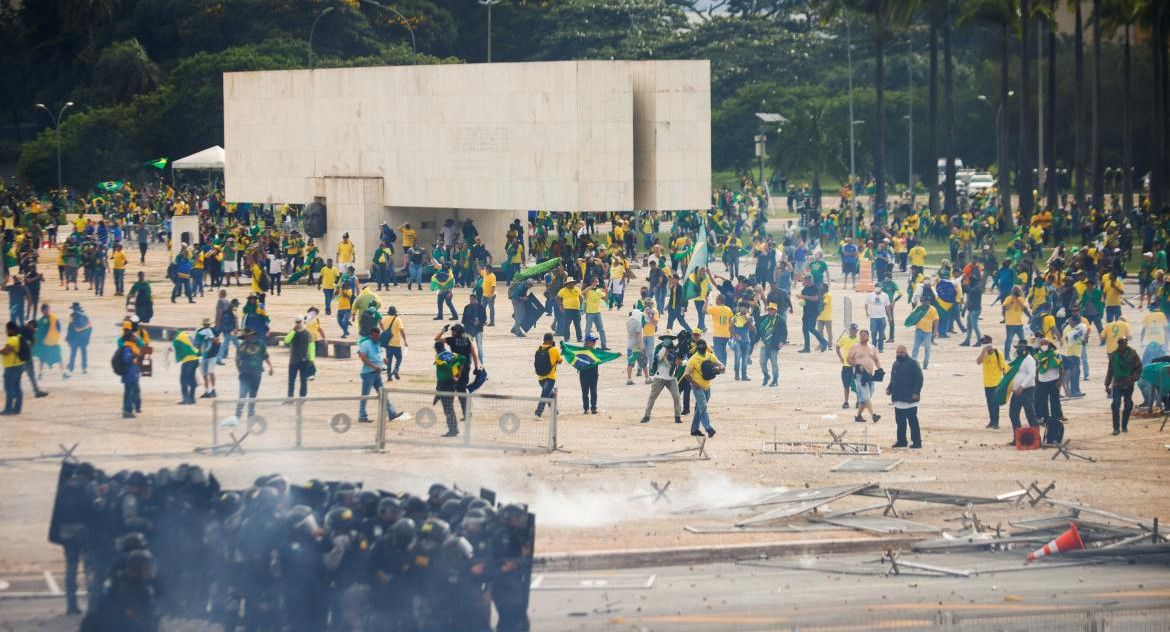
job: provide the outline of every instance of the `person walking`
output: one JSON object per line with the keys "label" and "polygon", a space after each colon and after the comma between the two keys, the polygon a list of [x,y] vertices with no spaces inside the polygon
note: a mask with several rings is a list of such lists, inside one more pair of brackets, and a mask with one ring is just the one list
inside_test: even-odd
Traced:
{"label": "person walking", "polygon": [[70,320],[66,331],[66,341],[70,348],[68,371],[72,374],[75,370],[77,354],[81,355],[81,374],[87,374],[87,351],[92,333],[92,325],[82,306],[79,302],[73,302],[71,306]]}
{"label": "person walking", "polygon": [[546,405],[543,400],[555,397],[556,373],[557,365],[562,362],[560,350],[556,347],[554,333],[545,333],[542,343],[535,353],[534,367],[537,379],[541,389],[541,400],[536,407],[535,416],[540,418]]}
{"label": "person walking", "polygon": [[850,347],[846,359],[853,368],[854,382],[858,407],[858,411],[855,417],[855,422],[864,423],[865,419],[863,413],[868,409],[871,415],[873,423],[877,423],[881,417],[874,409],[872,398],[874,388],[873,383],[880,380],[877,372],[881,367],[880,358],[875,347],[869,344],[869,331],[861,330],[858,334],[858,342]]}
{"label": "person walking", "polygon": [[993,346],[991,336],[985,334],[979,341],[982,346],[981,351],[975,362],[982,367],[983,383],[986,403],[988,410],[989,420],[986,429],[999,429],[1000,403],[996,392],[999,385],[1007,371],[1007,364],[1002,353]]}
{"label": "person walking", "polygon": [[701,339],[695,343],[695,352],[687,361],[683,376],[683,380],[689,380],[695,399],[694,413],[690,434],[694,436],[703,437],[700,426],[705,429],[708,438],[713,438],[717,431],[712,427],[708,408],[710,399],[711,381],[726,368],[709,350],[706,341]]}
{"label": "person walking", "polygon": [[197,380],[196,375],[199,364],[200,356],[198,348],[192,338],[192,333],[188,331],[181,331],[176,334],[169,351],[174,353],[176,362],[180,367],[180,381],[181,399],[177,404],[182,405],[194,405],[196,401],[195,393],[197,388]]}
{"label": "person walking", "polygon": [[[917,362],[910,357],[905,345],[898,345],[896,349],[896,358],[891,368],[889,383],[885,391],[891,398],[895,411],[895,418],[897,426],[897,438],[892,448],[903,448],[920,449],[922,445],[918,413],[918,408],[923,382],[923,373]],[[906,432],[909,426],[910,442],[908,446]]]}
{"label": "person walking", "polygon": [[234,347],[238,349],[239,343],[237,332],[239,328],[239,321],[236,311],[239,305],[239,300],[234,297],[220,313],[216,326],[216,330],[222,339],[216,361],[218,365],[224,365],[229,355],[229,351]]}
{"label": "person walking", "polygon": [[125,272],[127,261],[127,257],[121,244],[114,245],[114,251],[110,258],[112,264],[112,268],[115,291],[115,296],[123,296],[125,289]]}
{"label": "person walking", "polygon": [[604,325],[602,320],[601,307],[606,297],[606,292],[599,287],[599,282],[596,278],[583,292],[585,323],[585,338],[590,337],[593,327],[597,329],[601,344],[601,349],[608,350]]}
{"label": "person walking", "polygon": [[918,352],[920,348],[924,348],[924,359],[922,365],[924,370],[929,367],[931,348],[938,333],[938,326],[939,316],[937,310],[933,304],[933,294],[929,298],[925,295],[923,305],[927,308],[921,311],[920,318],[910,326],[914,327],[914,337],[912,358],[917,361]]}
{"label": "person walking", "polygon": [[317,288],[323,292],[325,312],[326,315],[332,315],[332,300],[337,287],[337,281],[340,276],[340,271],[334,264],[332,259],[327,259],[325,266],[321,270],[317,282]]}
{"label": "person walking", "polygon": [[21,376],[24,371],[24,361],[20,359],[21,339],[21,333],[18,325],[13,319],[6,324],[6,332],[7,338],[4,345],[0,350],[0,363],[4,370],[3,378],[5,391],[5,405],[0,415],[19,415],[22,408],[23,396],[21,386]]}
{"label": "person walking", "polygon": [[1031,318],[1031,313],[1023,297],[1023,292],[1020,287],[1016,286],[1010,290],[1010,294],[1003,302],[1001,308],[1006,331],[1004,350],[1005,357],[1009,357],[1013,339],[1025,340],[1026,336],[1024,327],[1026,320]]}
{"label": "person walking", "polygon": [[132,324],[126,321],[123,325],[122,334],[122,344],[117,352],[120,356],[120,361],[122,369],[121,380],[123,386],[122,417],[126,419],[135,418],[135,409],[140,410],[141,393],[140,389],[141,367],[141,351],[138,338],[134,333]]}
{"label": "person walking", "polygon": [[755,335],[755,323],[749,310],[748,304],[745,302],[740,304],[730,322],[731,344],[733,354],[735,381],[749,381],[747,369],[751,359],[752,339]]}
{"label": "person walking", "polygon": [[1128,432],[1128,423],[1133,407],[1133,396],[1134,385],[1141,376],[1142,364],[1140,357],[1128,343],[1128,337],[1122,337],[1116,340],[1116,350],[1108,354],[1108,366],[1105,381],[1106,394],[1110,397],[1113,428],[1112,434],[1117,435],[1122,432]]}
{"label": "person walking", "polygon": [[22,339],[22,345],[20,349],[20,357],[36,398],[46,397],[49,393],[39,388],[37,371],[33,361],[34,357],[33,353],[38,335],[38,325],[35,320],[29,319],[20,328]]}
{"label": "person walking", "polygon": [[847,332],[842,335],[835,343],[835,351],[842,364],[840,372],[840,378],[843,389],[843,400],[842,409],[849,409],[849,398],[854,386],[854,369],[848,358],[849,351],[859,340],[859,326],[855,323],[851,323]]}
{"label": "person walking", "polygon": [[473,292],[469,296],[468,302],[464,307],[461,319],[461,323],[466,334],[474,339],[480,362],[483,363],[483,330],[487,322],[487,314],[477,294]]}
{"label": "person walking", "polygon": [[529,279],[522,282],[512,284],[508,291],[508,297],[512,305],[513,311],[513,327],[509,330],[514,336],[522,338],[526,337],[525,328],[528,316],[528,298],[530,290],[535,284],[535,279]]}
{"label": "person walking", "polygon": [[482,281],[481,285],[482,297],[482,303],[488,315],[487,327],[495,327],[496,312],[497,278],[491,265],[484,265],[481,273]]}
{"label": "person walking", "polygon": [[128,308],[133,300],[134,312],[143,323],[149,323],[153,316],[153,308],[152,289],[150,283],[146,281],[144,272],[141,271],[137,273],[137,281],[130,288],[126,295],[126,307]]}
{"label": "person walking", "polygon": [[651,362],[650,371],[652,375],[652,385],[645,411],[640,423],[649,423],[651,419],[651,413],[657,399],[664,388],[671,394],[674,408],[674,421],[681,424],[681,401],[678,380],[678,369],[682,360],[676,352],[676,341],[674,337],[668,334],[661,337],[662,342],[658,344]]}
{"label": "person walking", "polygon": [[299,398],[307,397],[307,380],[315,371],[314,363],[315,359],[315,345],[312,334],[306,329],[303,316],[296,316],[292,330],[286,334],[283,340],[289,351],[289,366],[287,396],[290,400],[285,403],[290,403],[294,395],[294,390],[298,376],[300,381],[299,390]]}
{"label": "person walking", "polygon": [[635,308],[630,311],[626,320],[627,338],[626,356],[627,360],[627,386],[634,384],[633,377],[635,366],[637,368],[638,375],[645,378],[646,383],[650,382],[648,371],[648,359],[644,351],[643,323],[645,316],[643,312]]}
{"label": "person walking", "polygon": [[667,320],[666,329],[672,329],[676,320],[681,326],[684,331],[691,330],[685,319],[685,310],[687,303],[679,277],[676,272],[670,276],[668,280],[668,298],[663,308],[668,315]]}
{"label": "person walking", "polygon": [[760,362],[763,379],[761,386],[770,387],[776,387],[778,383],[779,366],[778,361],[778,351],[783,342],[783,321],[778,312],[778,307],[776,303],[768,303],[766,315],[761,318],[757,325],[760,347]]}
{"label": "person walking", "polygon": [[1026,340],[1021,340],[1017,343],[1016,350],[1018,364],[1010,385],[1012,393],[1009,408],[1009,416],[1013,429],[1013,437],[1009,445],[1016,446],[1015,433],[1021,426],[1020,413],[1023,412],[1029,426],[1033,427],[1037,426],[1034,404],[1037,365]]}
{"label": "person walking", "polygon": [[891,304],[888,295],[884,292],[880,283],[875,285],[874,291],[866,296],[864,304],[864,309],[868,319],[870,331],[874,333],[874,343],[880,354],[884,350],[884,344],[886,337],[886,319]]}
{"label": "person walking", "polygon": [[387,380],[401,379],[399,373],[403,358],[403,351],[408,345],[405,328],[395,306],[390,306],[387,311],[387,316],[380,325],[381,334],[379,340],[385,352],[386,357],[385,362],[386,366]]}
{"label": "person walking", "polygon": [[829,346],[829,341],[825,339],[817,329],[817,319],[821,311],[823,294],[820,286],[814,282],[811,276],[805,276],[803,289],[799,297],[803,303],[802,320],[802,332],[804,340],[804,346],[798,353],[811,353],[810,336],[816,338],[820,346],[819,350],[823,353]]}
{"label": "person walking", "polygon": [[[362,398],[359,404],[358,422],[368,423],[372,421],[367,414],[367,402],[366,397],[372,392],[379,393],[383,387],[382,373],[385,369],[385,360],[382,348],[379,342],[381,331],[376,325],[370,332],[369,336],[358,339],[358,357],[362,364],[360,372]],[[402,416],[405,411],[396,411],[391,402],[387,400],[387,409],[388,420],[392,421]]]}
{"label": "person walking", "polygon": [[571,278],[564,281],[564,286],[555,296],[562,313],[560,324],[561,328],[559,334],[563,341],[568,341],[570,327],[574,330],[576,342],[581,342],[582,336],[580,309],[583,296],[581,290],[576,287],[577,281]]}
{"label": "person walking", "polygon": [[452,321],[460,320],[452,299],[455,282],[454,273],[446,263],[442,263],[439,268],[432,276],[430,283],[430,289],[436,292],[437,307],[438,311],[434,320],[442,320],[444,316],[444,305],[450,310]]}
{"label": "person walking", "polygon": [[[716,357],[722,365],[727,363],[728,347],[731,337],[731,325],[734,312],[730,307],[726,306],[723,294],[716,294],[713,305],[709,305],[706,309],[707,314],[711,316],[711,326],[713,350]],[[739,380],[737,371],[736,379]]]}
{"label": "person walking", "polygon": [[1069,314],[1065,321],[1062,333],[1062,366],[1067,393],[1070,398],[1080,398],[1085,396],[1080,387],[1081,377],[1081,361],[1089,331],[1086,322],[1080,315],[1077,308],[1074,304],[1069,310]]}
{"label": "person walking", "polygon": [[60,364],[62,378],[67,380],[70,376],[63,362],[60,342],[62,327],[57,316],[51,313],[49,305],[46,303],[41,305],[41,315],[36,324],[36,340],[33,350],[33,357],[39,361],[39,377],[43,379],[46,365],[50,368]]}
{"label": "person walking", "polygon": [[964,300],[964,308],[967,316],[966,331],[966,336],[959,346],[971,346],[972,342],[982,339],[982,332],[979,326],[985,282],[979,264],[972,264],[970,273],[963,276],[961,287]]}
{"label": "person walking", "polygon": [[[599,374],[599,363],[594,362],[590,363],[578,362],[573,366],[578,370],[583,406],[583,414],[598,414],[597,407],[597,398]],[[587,334],[584,340],[584,349],[590,351],[596,348],[597,337]]]}
{"label": "person walking", "polygon": [[[239,397],[234,416],[221,422],[221,426],[230,427],[236,426],[243,413],[245,400],[253,399],[257,397],[265,366],[270,377],[275,373],[268,355],[266,346],[259,341],[252,329],[244,328],[239,334],[240,343],[237,349],[235,363],[238,371],[239,391]],[[255,401],[247,403],[249,418],[255,415]]]}
{"label": "person walking", "polygon": [[347,338],[352,321],[352,305],[354,297],[353,289],[348,285],[342,285],[337,290],[337,321],[342,332],[341,338]]}

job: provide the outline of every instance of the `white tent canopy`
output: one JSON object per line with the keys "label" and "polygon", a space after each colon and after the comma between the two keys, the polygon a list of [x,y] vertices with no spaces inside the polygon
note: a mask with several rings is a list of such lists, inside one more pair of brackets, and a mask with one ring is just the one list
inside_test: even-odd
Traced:
{"label": "white tent canopy", "polygon": [[172,162],[172,169],[179,170],[216,171],[223,171],[225,164],[225,150],[219,146],[213,146],[196,153]]}

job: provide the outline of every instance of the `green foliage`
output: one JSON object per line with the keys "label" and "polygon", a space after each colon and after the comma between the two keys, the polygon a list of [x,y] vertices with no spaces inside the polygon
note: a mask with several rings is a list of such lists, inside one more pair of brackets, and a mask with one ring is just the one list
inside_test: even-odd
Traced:
{"label": "green foliage", "polygon": [[672,6],[663,0],[566,0],[551,6],[547,14],[547,29],[539,37],[540,46],[534,57],[542,60],[585,59],[633,59],[653,57],[685,27],[686,19],[681,9]]}

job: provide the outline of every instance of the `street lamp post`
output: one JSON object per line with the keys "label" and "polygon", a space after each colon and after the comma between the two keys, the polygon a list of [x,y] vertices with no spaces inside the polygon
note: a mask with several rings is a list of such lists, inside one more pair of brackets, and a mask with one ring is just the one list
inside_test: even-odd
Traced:
{"label": "street lamp post", "polygon": [[[777,113],[759,112],[754,114],[760,121],[759,134],[755,136],[755,154],[758,159],[760,176],[759,177],[759,185],[762,191],[768,191],[765,180],[764,165],[764,160],[766,156],[766,141],[767,127],[770,125],[781,125],[788,122],[788,119]],[[781,128],[777,127],[776,131],[781,133]]]}
{"label": "street lamp post", "polygon": [[415,35],[408,19],[400,12],[392,7],[387,6],[373,0],[360,0],[361,2],[379,7],[385,10],[391,11],[401,19],[403,24],[407,29],[411,37],[412,53],[417,57],[417,52]]}
{"label": "street lamp post", "polygon": [[492,7],[500,2],[502,0],[478,0],[479,4],[487,7],[487,63],[492,63]]}
{"label": "street lamp post", "polygon": [[856,208],[855,171],[854,127],[857,123],[854,119],[853,78],[851,28],[848,9],[845,9],[844,14],[847,38],[847,57],[849,116],[850,124],[849,128],[850,142],[850,170],[849,183],[851,195],[850,204],[850,209],[852,236],[856,236],[857,228]]}
{"label": "street lamp post", "polygon": [[46,111],[53,121],[56,140],[57,178],[57,185],[58,195],[63,189],[61,146],[60,123],[66,110],[75,104],[71,101],[65,103],[56,115],[43,104],[39,103],[34,107]]}
{"label": "street lamp post", "polygon": [[906,116],[908,123],[908,189],[910,196],[911,209],[915,202],[915,197],[913,171],[913,77],[913,58],[914,48],[912,38],[908,43],[909,52],[907,59],[908,83],[908,113]]}
{"label": "street lamp post", "polygon": [[315,29],[319,21],[326,15],[334,11],[336,7],[327,7],[322,11],[313,22],[310,31],[308,43],[308,65],[311,70],[313,67],[313,49],[312,45]]}
{"label": "street lamp post", "polygon": [[[1004,103],[1000,103],[995,109],[996,114],[995,121],[996,145],[997,157],[998,179],[997,185],[1002,193],[1001,199],[1001,203],[1006,210],[1007,207],[1006,198],[1010,194],[1005,187],[1005,172],[1002,160],[1002,156],[1003,135],[1001,125],[1001,116]],[[978,95],[977,99],[991,107],[990,100],[984,95]],[[1014,91],[1008,91],[1008,98],[1014,96]]]}

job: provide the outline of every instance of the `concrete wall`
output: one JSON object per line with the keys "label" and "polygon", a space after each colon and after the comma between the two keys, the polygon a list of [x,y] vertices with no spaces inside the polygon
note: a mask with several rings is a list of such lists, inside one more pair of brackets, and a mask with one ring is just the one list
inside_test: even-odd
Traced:
{"label": "concrete wall", "polygon": [[710,202],[711,137],[710,70],[708,61],[651,61],[647,62],[628,62],[634,88],[634,140],[635,208],[640,209],[672,210],[706,208]]}

